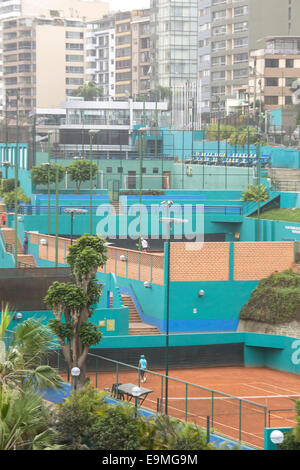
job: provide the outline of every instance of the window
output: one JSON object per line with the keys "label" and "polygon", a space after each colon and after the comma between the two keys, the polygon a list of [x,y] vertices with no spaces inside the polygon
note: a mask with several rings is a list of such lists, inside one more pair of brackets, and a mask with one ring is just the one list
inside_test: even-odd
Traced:
{"label": "window", "polygon": [[248,68],[244,69],[241,69],[233,70],[233,79],[238,79],[248,77]]}
{"label": "window", "polygon": [[278,78],[274,77],[269,77],[265,79],[265,86],[278,86]]}
{"label": "window", "polygon": [[83,55],[66,55],[66,61],[69,62],[83,62]]}
{"label": "window", "polygon": [[119,173],[123,173],[123,167],[118,167],[117,172]]}
{"label": "window", "polygon": [[294,59],[286,59],[286,68],[293,68],[294,66]]}
{"label": "window", "polygon": [[78,73],[83,74],[84,68],[82,67],[70,66],[66,66],[66,73]]}
{"label": "window", "polygon": [[242,32],[247,31],[248,31],[248,22],[242,22],[238,23],[235,23],[234,26],[234,33]]}
{"label": "window", "polygon": [[83,39],[83,32],[70,31],[66,31],[65,37],[69,39]]}
{"label": "window", "polygon": [[265,59],[265,67],[268,68],[278,68],[279,66],[279,59]]}
{"label": "window", "polygon": [[285,96],[285,104],[288,105],[293,103],[292,100],[292,96]]}
{"label": "window", "polygon": [[66,49],[71,50],[83,50],[83,44],[81,43],[66,43]]}
{"label": "window", "polygon": [[78,86],[82,85],[84,81],[83,82],[83,78],[67,77],[66,80],[66,84],[69,85],[78,85]]}
{"label": "window", "polygon": [[234,17],[236,17],[248,15],[248,6],[240,6],[242,7],[238,7],[234,8]]}
{"label": "window", "polygon": [[293,77],[286,77],[285,80],[285,86],[290,87],[292,86],[293,82],[297,80],[297,78]]}
{"label": "window", "polygon": [[265,104],[268,105],[277,105],[278,103],[278,96],[265,96],[264,101],[265,99]]}
{"label": "window", "polygon": [[248,53],[242,53],[240,54],[235,54],[233,58],[233,62],[234,64],[243,63],[247,63],[248,61]]}
{"label": "window", "polygon": [[158,174],[159,173],[159,169],[157,168],[153,168],[153,174]]}
{"label": "window", "polygon": [[112,167],[107,167],[106,170],[107,173],[112,173]]}
{"label": "window", "polygon": [[233,47],[236,48],[244,47],[248,46],[248,37],[242,37],[244,38],[240,38],[234,39],[233,43]]}

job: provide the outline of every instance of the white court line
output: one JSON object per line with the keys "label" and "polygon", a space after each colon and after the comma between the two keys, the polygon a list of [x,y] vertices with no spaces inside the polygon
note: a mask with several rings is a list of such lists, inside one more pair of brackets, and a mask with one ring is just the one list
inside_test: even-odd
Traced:
{"label": "white court line", "polygon": [[[289,398],[300,397],[300,393],[296,394],[282,395],[264,395],[258,396],[260,395],[250,396],[222,396],[218,397],[214,396],[213,400],[226,400],[243,399],[248,400],[248,399],[269,398]],[[183,397],[168,397],[168,400],[212,400],[211,396],[206,396],[208,397],[187,397],[189,398]]]}
{"label": "white court line", "polygon": [[[267,390],[264,388],[257,386],[249,384],[244,384],[244,383],[241,385],[248,387],[246,388],[251,388],[255,389],[268,393],[276,393],[271,391],[272,390]],[[274,396],[276,396],[275,394]]]}
{"label": "white court line", "polygon": [[292,393],[296,393],[296,391],[288,389],[285,388],[278,385],[267,384],[263,382],[257,382],[259,383],[263,383],[261,384],[268,385],[270,387],[275,387],[287,392]]}

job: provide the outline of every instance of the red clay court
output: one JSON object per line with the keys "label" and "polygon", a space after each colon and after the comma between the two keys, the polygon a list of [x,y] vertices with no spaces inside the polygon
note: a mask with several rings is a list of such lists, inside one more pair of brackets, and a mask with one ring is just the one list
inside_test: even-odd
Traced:
{"label": "red clay court", "polygon": [[[168,390],[168,415],[201,425],[205,428],[207,416],[210,416],[212,426],[214,431],[235,440],[263,449],[264,445],[264,427],[291,427],[295,425],[295,415],[293,399],[300,398],[300,376],[289,373],[263,368],[220,367],[216,368],[184,369],[174,369],[169,371]],[[155,411],[158,409],[164,411],[165,402],[159,400],[165,393],[165,385],[164,370],[147,373],[147,381],[140,386],[153,390],[144,401],[143,408]],[[88,374],[92,382],[99,390],[110,389],[117,380],[117,372],[101,372]],[[118,370],[118,384],[131,383],[138,384],[138,372],[132,368],[127,370]]]}

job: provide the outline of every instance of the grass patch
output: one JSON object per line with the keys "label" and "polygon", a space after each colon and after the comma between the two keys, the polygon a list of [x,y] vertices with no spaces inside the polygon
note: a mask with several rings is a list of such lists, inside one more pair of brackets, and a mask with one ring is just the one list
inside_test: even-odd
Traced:
{"label": "grass patch", "polygon": [[[300,209],[282,208],[276,208],[278,209],[273,209],[267,210],[262,213],[261,214],[261,219],[273,220],[278,221],[282,221],[300,223]],[[257,214],[253,216],[249,216],[252,218],[257,218]]]}

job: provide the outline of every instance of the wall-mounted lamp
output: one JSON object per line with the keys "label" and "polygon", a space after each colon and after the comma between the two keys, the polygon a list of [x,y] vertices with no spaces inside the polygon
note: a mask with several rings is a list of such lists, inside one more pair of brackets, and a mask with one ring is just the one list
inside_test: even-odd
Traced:
{"label": "wall-mounted lamp", "polygon": [[21,312],[16,312],[18,313],[13,314],[12,319],[15,320],[19,321],[21,320],[23,316]]}
{"label": "wall-mounted lamp", "polygon": [[23,222],[23,220],[22,216],[18,216],[18,220],[19,222]]}
{"label": "wall-mounted lamp", "polygon": [[127,257],[125,255],[121,255],[120,257],[120,261],[125,262],[127,261]]}
{"label": "wall-mounted lamp", "polygon": [[152,287],[150,283],[147,281],[144,282],[144,287],[147,288],[151,288]]}
{"label": "wall-mounted lamp", "polygon": [[204,296],[205,292],[204,290],[200,290],[198,293],[198,297],[200,297],[200,298]]}
{"label": "wall-mounted lamp", "polygon": [[47,245],[47,240],[43,238],[40,240],[40,244],[43,245]]}

